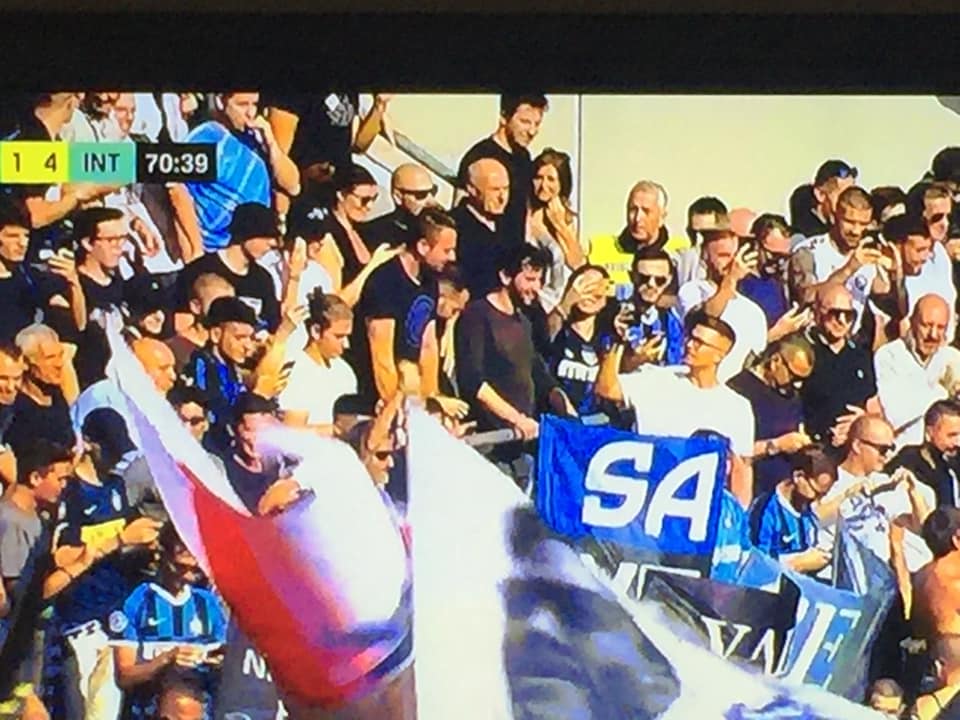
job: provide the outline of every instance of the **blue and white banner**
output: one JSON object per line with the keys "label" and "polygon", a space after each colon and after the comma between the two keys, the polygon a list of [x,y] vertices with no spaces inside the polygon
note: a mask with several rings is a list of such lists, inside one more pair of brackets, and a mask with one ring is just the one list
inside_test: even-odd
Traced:
{"label": "blue and white banner", "polygon": [[653,437],[602,427],[586,427],[576,422],[546,416],[541,420],[536,492],[537,511],[552,530],[575,541],[595,541],[603,545],[613,545],[624,554],[625,560],[658,562],[665,557],[688,558],[699,571],[709,571],[717,539],[717,524],[726,465],[727,446],[719,440]]}

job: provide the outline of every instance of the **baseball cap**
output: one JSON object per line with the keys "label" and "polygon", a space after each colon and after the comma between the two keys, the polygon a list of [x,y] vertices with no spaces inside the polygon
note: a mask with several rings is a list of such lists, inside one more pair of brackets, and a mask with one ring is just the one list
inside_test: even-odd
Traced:
{"label": "baseball cap", "polygon": [[960,181],[960,147],[948,147],[939,151],[933,159],[931,167],[933,178],[938,181]]}
{"label": "baseball cap", "polygon": [[858,176],[858,169],[841,160],[835,159],[831,159],[823,163],[817,171],[814,181],[814,186],[819,187],[832,178],[839,178],[843,179],[849,177],[856,179]]}
{"label": "baseball cap", "polygon": [[168,305],[167,294],[158,280],[150,275],[136,275],[124,285],[124,294],[127,307],[130,315],[135,318],[146,316],[158,310],[165,309]]}
{"label": "baseball cap", "polygon": [[213,301],[204,320],[206,328],[212,328],[227,322],[236,322],[250,325],[256,327],[257,323],[257,318],[252,308],[241,300],[235,297],[222,297]]}
{"label": "baseball cap", "polygon": [[712,221],[708,221],[708,224],[698,229],[698,232],[703,235],[705,240],[711,240],[726,236],[737,236],[737,233],[732,224],[729,213],[714,213]]}
{"label": "baseball cap", "polygon": [[321,203],[308,197],[299,198],[293,202],[287,216],[287,240],[299,237],[309,241],[321,238],[327,232],[325,221],[329,214],[329,210]]}
{"label": "baseball cap", "polygon": [[281,234],[278,216],[274,210],[264,205],[257,203],[243,203],[236,207],[229,226],[230,244],[237,244],[253,238],[263,237],[268,238],[278,238]]}

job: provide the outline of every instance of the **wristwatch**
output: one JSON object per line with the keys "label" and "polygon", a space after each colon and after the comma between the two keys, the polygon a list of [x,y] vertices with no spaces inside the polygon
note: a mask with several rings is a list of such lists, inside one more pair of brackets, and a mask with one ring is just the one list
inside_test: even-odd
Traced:
{"label": "wristwatch", "polygon": [[767,440],[764,446],[764,453],[768,456],[772,456],[778,454],[777,445],[776,447],[775,441],[771,439],[772,440]]}

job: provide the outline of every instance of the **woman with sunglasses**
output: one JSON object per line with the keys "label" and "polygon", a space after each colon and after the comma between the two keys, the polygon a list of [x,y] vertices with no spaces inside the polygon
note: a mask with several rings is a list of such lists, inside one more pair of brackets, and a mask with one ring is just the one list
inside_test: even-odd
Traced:
{"label": "woman with sunglasses", "polygon": [[548,147],[533,162],[532,192],[530,197],[527,227],[527,241],[550,252],[552,261],[544,280],[544,284],[540,294],[541,303],[548,315],[559,303],[568,284],[571,272],[584,265],[587,258],[578,238],[575,223],[576,216],[571,207],[572,175],[569,155]]}
{"label": "woman with sunglasses", "polygon": [[371,261],[373,252],[360,232],[360,227],[368,218],[379,196],[378,186],[372,175],[364,167],[354,164],[340,170],[334,177],[335,197],[329,212],[321,221],[317,234],[323,237],[323,264],[331,276],[334,292],[351,283]]}

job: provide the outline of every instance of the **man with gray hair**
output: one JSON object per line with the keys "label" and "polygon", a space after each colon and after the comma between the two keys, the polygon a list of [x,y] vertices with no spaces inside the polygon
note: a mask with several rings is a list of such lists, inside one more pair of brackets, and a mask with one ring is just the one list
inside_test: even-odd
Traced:
{"label": "man with gray hair", "polygon": [[515,246],[523,242],[522,238],[508,238],[503,231],[503,218],[511,191],[510,179],[507,169],[499,160],[487,157],[479,159],[472,163],[467,170],[467,194],[460,204],[450,212],[458,230],[457,257],[471,297],[476,298],[483,297],[499,287],[496,265],[497,257],[509,246]]}
{"label": "man with gray hair", "polygon": [[6,442],[16,457],[39,438],[68,447],[76,446],[77,440],[68,408],[77,396],[76,377],[68,354],[55,331],[43,324],[33,324],[19,332],[15,341],[23,356],[26,366],[22,387],[13,404],[13,419],[5,437]]}

